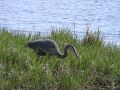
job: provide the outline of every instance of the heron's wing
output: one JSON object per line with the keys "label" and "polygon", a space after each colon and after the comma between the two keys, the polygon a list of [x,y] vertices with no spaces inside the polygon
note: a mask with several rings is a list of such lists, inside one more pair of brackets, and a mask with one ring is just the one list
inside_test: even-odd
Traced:
{"label": "heron's wing", "polygon": [[45,41],[38,41],[37,44],[37,48],[40,48],[38,49],[48,53],[51,52],[52,49],[55,48],[55,44],[53,42]]}
{"label": "heron's wing", "polygon": [[48,53],[42,50],[40,50],[36,52],[38,55],[42,55],[44,56]]}

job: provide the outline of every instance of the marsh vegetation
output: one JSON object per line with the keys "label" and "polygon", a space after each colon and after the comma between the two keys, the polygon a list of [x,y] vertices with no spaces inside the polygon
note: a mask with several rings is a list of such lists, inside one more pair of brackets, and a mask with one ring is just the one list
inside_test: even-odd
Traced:
{"label": "marsh vegetation", "polygon": [[48,37],[43,37],[45,38],[49,38],[54,40],[57,42],[61,52],[63,52],[64,44],[66,43],[74,45],[81,56],[81,59],[79,60],[78,61],[71,51],[65,59],[61,59],[53,56],[52,57],[44,56],[39,56],[34,53],[31,49],[25,47],[25,44],[30,41],[39,39],[44,38],[39,34],[40,35],[34,34],[36,35],[27,34],[29,35],[21,34],[17,34],[11,33],[7,31],[3,28],[1,28],[0,31],[0,89],[3,90],[56,90],[78,90],[82,89],[83,90],[91,90],[96,88],[98,90],[102,88],[106,90],[107,89],[119,89],[120,83],[120,48],[114,45],[105,45],[104,42],[98,34],[95,34],[91,33],[91,35],[93,34],[92,38],[89,37],[88,33],[87,31],[85,36],[82,40],[78,40],[74,38],[73,37],[71,33],[71,32],[64,30],[51,32],[51,35]]}

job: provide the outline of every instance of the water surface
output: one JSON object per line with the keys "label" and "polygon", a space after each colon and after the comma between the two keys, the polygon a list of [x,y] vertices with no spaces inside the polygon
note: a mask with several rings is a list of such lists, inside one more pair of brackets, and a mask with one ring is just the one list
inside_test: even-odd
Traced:
{"label": "water surface", "polygon": [[120,37],[118,34],[120,34],[120,28],[119,30],[120,22],[120,0],[0,0],[0,25],[2,26],[6,26],[10,28],[17,29],[33,30],[33,28],[40,31],[47,30],[52,26],[61,27],[67,27],[71,28],[72,31],[74,27],[74,22],[75,24],[75,30],[78,31],[85,31],[86,29],[86,25],[88,25],[92,27],[90,28],[97,29],[98,26],[102,32],[107,33],[112,33],[116,34],[117,32],[117,35],[114,35],[114,37],[108,37],[111,39],[116,42],[120,42],[119,37],[120,39]]}

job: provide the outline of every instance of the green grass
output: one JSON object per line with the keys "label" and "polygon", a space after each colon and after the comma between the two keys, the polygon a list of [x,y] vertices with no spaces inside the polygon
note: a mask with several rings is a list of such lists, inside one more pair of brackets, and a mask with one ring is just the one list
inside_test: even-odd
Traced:
{"label": "green grass", "polygon": [[88,89],[88,90],[96,88],[95,90],[98,90],[102,88],[106,89],[110,89],[114,88],[118,89],[118,86],[120,86],[120,48],[114,45],[104,45],[104,43],[100,38],[98,39],[97,37],[97,41],[93,41],[94,44],[91,44],[88,39],[84,38],[82,41],[74,39],[70,31],[63,30],[61,31],[52,32],[50,38],[56,41],[57,42],[61,52],[63,52],[63,48],[65,43],[72,44],[75,46],[78,52],[81,56],[81,60],[79,60],[74,56],[72,52],[69,51],[68,57],[64,59],[60,59],[56,57],[52,56],[50,59],[48,55],[44,57],[38,56],[30,49],[25,47],[25,45],[28,41],[42,38],[42,36],[38,35],[36,35],[32,36],[31,34],[27,35],[27,36],[23,34],[14,34],[7,32],[5,28],[1,28],[0,31],[0,90],[19,90],[17,89],[26,90],[83,90]]}

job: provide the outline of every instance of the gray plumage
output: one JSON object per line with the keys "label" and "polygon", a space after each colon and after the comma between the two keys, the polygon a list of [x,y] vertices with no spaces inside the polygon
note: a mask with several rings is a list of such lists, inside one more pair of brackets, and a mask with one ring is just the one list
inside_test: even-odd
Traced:
{"label": "gray plumage", "polygon": [[59,51],[57,43],[53,40],[49,39],[45,39],[47,40],[38,40],[27,43],[27,45],[26,46],[34,50],[38,55],[45,56],[47,54],[51,56],[52,55],[54,55],[58,57],[59,58],[63,58],[67,57],[67,49],[69,49],[73,51],[78,59],[79,59],[79,56],[76,51],[75,47],[69,44],[65,45],[64,50],[64,54],[63,54]]}

